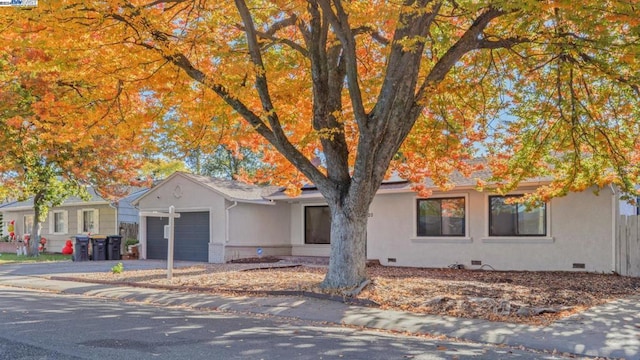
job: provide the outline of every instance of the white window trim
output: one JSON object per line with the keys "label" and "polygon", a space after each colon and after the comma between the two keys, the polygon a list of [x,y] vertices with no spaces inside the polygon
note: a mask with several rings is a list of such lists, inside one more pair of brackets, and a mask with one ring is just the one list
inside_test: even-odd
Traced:
{"label": "white window trim", "polygon": [[[416,243],[472,243],[473,241],[472,237],[470,237],[470,212],[469,195],[468,191],[463,193],[446,193],[434,195],[427,198],[419,197],[413,197],[412,202],[413,226],[411,242]],[[464,236],[418,236],[417,233],[418,226],[417,219],[418,214],[417,209],[418,200],[438,199],[442,199],[444,198],[450,199],[453,198],[464,198],[465,206],[465,232]]]}
{"label": "white window trim", "polygon": [[484,224],[484,235],[481,239],[483,243],[492,244],[490,243],[499,244],[515,243],[522,244],[539,244],[554,243],[555,241],[551,231],[551,202],[546,202],[546,217],[545,221],[546,225],[546,236],[489,236],[489,227],[490,215],[489,200],[490,196],[524,195],[532,192],[523,190],[521,191],[516,191],[503,195],[495,193],[487,193],[484,197],[484,213],[485,217]]}
{"label": "white window trim", "polygon": [[[68,211],[66,210],[52,210],[49,215],[49,229],[51,234],[56,235],[64,235],[68,233],[68,222],[69,220],[68,215]],[[55,232],[55,214],[58,214],[56,213],[60,213],[64,214],[63,231],[59,232]]]}
{"label": "white window trim", "polygon": [[302,246],[308,247],[329,248],[332,244],[307,244],[306,241],[305,217],[306,207],[312,207],[325,206],[329,207],[327,203],[317,202],[307,203],[302,204],[301,209],[301,227],[300,236]]}
{"label": "white window trim", "polygon": [[83,224],[84,218],[83,216],[84,212],[89,211],[93,211],[94,213],[95,221],[96,223],[93,232],[90,233],[94,234],[98,234],[100,233],[99,226],[100,221],[99,214],[99,209],[95,208],[82,208],[77,211],[77,233],[80,234],[86,234],[89,232],[83,232]]}

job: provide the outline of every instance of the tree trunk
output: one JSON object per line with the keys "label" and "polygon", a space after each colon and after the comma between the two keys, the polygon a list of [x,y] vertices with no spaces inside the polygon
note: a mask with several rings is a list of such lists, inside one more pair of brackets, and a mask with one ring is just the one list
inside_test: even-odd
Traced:
{"label": "tree trunk", "polygon": [[[367,209],[364,211],[353,211],[351,207],[345,207],[329,203],[332,218],[331,227],[331,250],[328,271],[321,285],[322,288],[329,289],[345,289],[354,288],[366,280],[366,248],[368,213],[368,206],[369,202],[361,198],[356,200],[360,208]],[[362,202],[366,202],[366,206],[362,206]]]}
{"label": "tree trunk", "polygon": [[36,210],[34,216],[34,223],[31,232],[30,236],[29,245],[27,249],[27,255],[33,257],[39,256],[39,249],[41,234],[40,235],[41,224],[39,220],[39,212],[36,207]]}
{"label": "tree trunk", "polygon": [[31,257],[35,257],[39,256],[39,251],[38,249],[40,240],[41,220],[40,222],[41,210],[40,203],[44,197],[42,193],[37,193],[34,197],[34,217],[33,226],[31,231],[29,243],[27,249],[27,255]]}

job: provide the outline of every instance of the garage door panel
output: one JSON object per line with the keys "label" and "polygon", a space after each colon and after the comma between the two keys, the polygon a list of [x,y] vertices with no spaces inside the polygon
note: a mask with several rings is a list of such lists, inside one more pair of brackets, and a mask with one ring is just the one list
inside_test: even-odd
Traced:
{"label": "garage door panel", "polygon": [[168,224],[168,218],[148,217],[147,220],[147,259],[167,259],[167,253],[168,241],[164,237],[164,226]]}
{"label": "garage door panel", "polygon": [[[175,227],[174,260],[200,261],[208,262],[208,245],[210,236],[209,225],[209,212],[182,212],[179,218],[175,219]],[[147,227],[148,249],[154,249],[152,252],[148,251],[148,258],[162,259],[167,257],[167,240],[164,239],[164,225],[168,224],[168,219],[164,218],[160,221],[147,222]],[[164,250],[159,249],[164,246]]]}

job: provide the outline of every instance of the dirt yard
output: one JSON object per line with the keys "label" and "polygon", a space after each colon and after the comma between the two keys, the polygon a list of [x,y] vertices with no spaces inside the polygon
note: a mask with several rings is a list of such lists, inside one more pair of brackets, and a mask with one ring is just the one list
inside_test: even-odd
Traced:
{"label": "dirt yard", "polygon": [[[356,298],[374,302],[384,309],[394,309],[420,313],[534,324],[547,324],[557,319],[614,299],[640,293],[640,278],[632,278],[602,274],[570,272],[509,272],[474,270],[405,268],[375,265],[367,268],[372,281]],[[166,280],[166,270],[136,271],[125,271],[121,274],[103,273],[82,275],[84,278],[111,282],[129,282],[169,286],[192,291],[208,291],[221,294],[244,295],[268,294],[274,291],[301,291],[320,292],[316,285],[323,279],[326,268],[314,266],[293,266],[280,263],[257,264],[243,263],[221,265],[211,264],[174,270],[172,281]]]}

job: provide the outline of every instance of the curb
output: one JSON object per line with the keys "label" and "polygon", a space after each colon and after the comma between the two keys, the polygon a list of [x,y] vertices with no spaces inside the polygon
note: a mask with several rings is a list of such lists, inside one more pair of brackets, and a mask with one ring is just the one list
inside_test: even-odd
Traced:
{"label": "curb", "polygon": [[237,294],[251,296],[284,296],[305,297],[333,301],[349,305],[374,308],[379,308],[380,304],[368,299],[363,299],[318,293],[308,291],[286,290],[271,291],[267,290],[240,290],[219,288],[215,289],[207,287],[188,286],[149,284],[121,281],[112,281],[60,276],[49,276],[48,278],[52,280],[99,284],[103,285],[124,286],[138,288],[144,288],[185,292],[210,293],[216,293]]}

